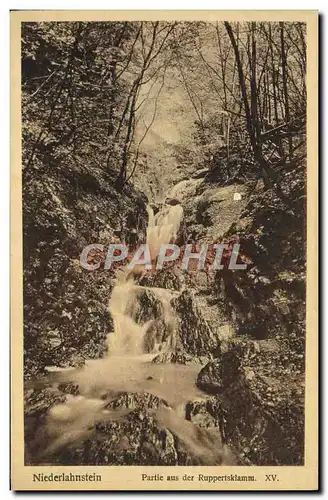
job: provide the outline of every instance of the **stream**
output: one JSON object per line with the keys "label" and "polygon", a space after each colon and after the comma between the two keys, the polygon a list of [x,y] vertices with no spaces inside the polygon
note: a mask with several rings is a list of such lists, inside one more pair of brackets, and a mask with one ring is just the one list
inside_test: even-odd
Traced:
{"label": "stream", "polygon": [[[160,428],[167,429],[177,438],[192,457],[197,457],[198,462],[210,465],[222,463],[222,447],[219,429],[201,429],[190,421],[186,420],[186,404],[191,401],[205,400],[208,396],[197,388],[195,381],[201,368],[200,364],[157,363],[152,361],[158,354],[173,351],[177,340],[176,315],[171,305],[172,298],[180,293],[163,288],[145,287],[136,284],[134,276],[125,269],[117,270],[116,282],[111,295],[108,306],[113,319],[114,329],[108,336],[108,354],[106,358],[94,360],[87,360],[83,368],[59,372],[50,374],[53,388],[60,382],[70,382],[78,385],[79,391],[78,395],[68,394],[65,402],[53,406],[47,414],[45,422],[46,445],[42,451],[40,460],[44,463],[51,463],[51,456],[67,446],[88,438],[96,422],[111,421],[119,421],[131,412],[131,408],[121,407],[107,409],[108,403],[114,401],[123,394],[146,393],[158,397],[166,403],[155,409],[150,408],[149,412],[154,415]],[[183,216],[183,209],[181,205],[164,205],[155,216],[152,209],[148,207],[149,221],[147,231],[147,241],[152,255],[157,255],[161,244],[173,242],[177,235]],[[166,326],[165,338],[156,335],[156,327],[149,344],[149,335],[154,319],[138,323],[138,311],[140,311],[140,300],[145,292],[161,305],[159,321]],[[145,339],[148,334],[148,347],[145,349]]]}

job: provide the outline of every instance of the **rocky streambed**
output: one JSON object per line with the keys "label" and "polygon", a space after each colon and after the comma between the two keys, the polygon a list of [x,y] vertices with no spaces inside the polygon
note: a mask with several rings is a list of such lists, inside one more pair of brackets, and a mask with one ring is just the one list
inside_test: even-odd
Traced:
{"label": "rocky streambed", "polygon": [[[302,315],[301,293],[292,280],[280,275],[256,281],[257,273],[253,270],[254,278],[241,276],[229,284],[205,273],[184,272],[177,266],[161,272],[143,276],[136,283],[124,285],[118,298],[119,314],[113,321],[116,334],[119,329],[124,333],[132,331],[141,340],[139,352],[122,352],[109,334],[109,346],[116,346],[116,353],[102,359],[88,360],[82,368],[56,372],[26,384],[25,407],[26,464],[97,465],[114,464],[131,465],[219,465],[230,464],[253,465],[297,465],[303,462],[304,402],[304,371],[297,347],[301,341],[301,328],[290,328],[296,325],[295,317],[287,319],[286,311],[295,306],[294,314]],[[190,184],[187,198],[175,188],[177,203],[183,203],[185,215],[183,224],[193,235],[204,239],[223,236],[236,229],[242,234],[254,221],[247,210],[247,198],[238,206],[234,201],[234,188],[211,188],[204,193],[198,180],[193,186],[198,203],[190,204]],[[254,322],[262,331],[261,335],[254,334]],[[217,217],[220,204],[223,209],[223,219]],[[246,186],[238,190],[248,197]],[[260,304],[256,303],[260,294],[264,300]],[[265,318],[269,318],[265,332]]]}

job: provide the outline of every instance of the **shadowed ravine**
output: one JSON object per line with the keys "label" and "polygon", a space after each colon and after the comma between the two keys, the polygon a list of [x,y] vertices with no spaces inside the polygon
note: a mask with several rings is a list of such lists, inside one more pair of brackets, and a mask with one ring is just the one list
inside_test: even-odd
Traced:
{"label": "shadowed ravine", "polygon": [[[253,306],[263,300],[261,286],[251,284],[249,276],[237,272],[229,279],[195,270],[182,271],[178,261],[160,271],[153,267],[147,271],[139,264],[131,269],[124,265],[116,269],[108,302],[113,328],[107,338],[107,355],[98,359],[86,359],[83,367],[47,366],[48,376],[27,382],[25,422],[26,448],[26,461],[31,464],[138,465],[181,465],[214,464],[293,463],[299,461],[299,448],[290,447],[290,424],[300,413],[301,390],[298,373],[289,373],[280,365],[286,343],[280,344],[272,338],[257,338],[256,334],[242,335],[242,330],[262,321],[261,335],[266,334],[268,318],[275,318],[278,310],[270,300],[264,311]],[[203,241],[219,240],[238,221],[250,195],[247,186],[238,186],[243,199],[235,201],[235,186],[207,188],[205,192],[199,191],[201,179],[192,179],[175,185],[156,212],[148,205],[148,224],[145,233],[152,260],[156,257],[161,243],[186,242],[188,232],[202,230],[196,225],[198,206],[211,220]],[[282,425],[272,408],[278,405],[283,416],[287,410],[291,416]],[[275,437],[279,432],[282,443],[272,456],[270,449],[275,446]],[[267,371],[274,363],[277,368],[276,372]],[[299,428],[293,424],[293,433]]]}
{"label": "shadowed ravine", "polygon": [[[22,23],[22,113],[24,317],[24,417],[25,465],[172,465],[225,464],[275,466],[304,464],[304,417],[306,305],[306,98],[306,25],[299,22],[234,22],[106,22]],[[143,244],[149,244],[149,269],[129,259],[106,268],[112,243],[125,244],[133,252]],[[162,243],[176,245],[181,255],[160,268],[155,261]],[[197,252],[209,248],[203,269],[195,260],[184,270],[185,251]],[[215,243],[225,243],[221,268],[213,266]],[[238,269],[230,265],[234,245],[238,245]],[[82,265],[81,258],[86,252],[89,265]]]}

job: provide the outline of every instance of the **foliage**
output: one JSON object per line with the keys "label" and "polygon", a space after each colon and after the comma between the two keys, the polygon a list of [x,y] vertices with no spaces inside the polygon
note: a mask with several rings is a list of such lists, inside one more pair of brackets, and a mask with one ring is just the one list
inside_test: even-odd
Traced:
{"label": "foliage", "polygon": [[24,312],[25,368],[29,376],[41,370],[48,364],[84,363],[84,357],[99,357],[106,349],[105,338],[112,328],[107,306],[111,286],[111,276],[107,273],[89,273],[79,266],[79,256],[84,246],[93,242],[107,243],[117,230],[126,233],[132,228],[143,230],[146,218],[144,198],[129,185],[121,194],[114,186],[119,173],[123,138],[113,132],[119,127],[127,129],[125,124],[120,125],[129,89],[128,81],[121,80],[115,72],[124,64],[137,28],[133,23],[54,23],[24,23],[22,30],[23,191],[24,217]]}
{"label": "foliage", "polygon": [[[298,162],[304,158],[305,142],[306,90],[305,82],[306,56],[305,25],[301,23],[274,23],[270,22],[232,23],[201,24],[194,28],[194,41],[188,45],[188,50],[176,48],[180,78],[195,112],[198,148],[206,150],[204,160],[214,173],[214,178],[229,183],[241,177],[245,180],[262,177],[268,189],[274,182],[280,182],[281,172],[285,165],[294,161]],[[201,69],[203,78],[198,77]]]}

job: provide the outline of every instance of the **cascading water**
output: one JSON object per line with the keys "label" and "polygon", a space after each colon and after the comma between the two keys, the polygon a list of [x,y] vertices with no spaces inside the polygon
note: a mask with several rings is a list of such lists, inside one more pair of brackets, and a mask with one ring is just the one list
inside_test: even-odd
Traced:
{"label": "cascading water", "polygon": [[158,254],[161,245],[170,243],[175,240],[183,217],[183,209],[181,205],[176,205],[174,206],[164,206],[164,208],[155,215],[151,207],[148,206],[149,221],[147,231],[147,244],[149,245],[151,257],[155,258]]}
{"label": "cascading water", "polygon": [[[109,302],[109,310],[112,316],[114,325],[114,331],[109,337],[109,356],[140,355],[143,353],[143,339],[149,325],[149,321],[142,326],[133,320],[134,312],[137,304],[138,296],[146,289],[136,285],[133,280],[129,279],[130,273],[125,269],[120,271]],[[147,242],[152,260],[156,258],[161,245],[165,243],[169,243],[175,240],[180,226],[183,215],[183,208],[179,205],[177,206],[166,206],[155,215],[151,206],[147,207],[149,217],[146,242]],[[148,288],[147,290],[162,302],[163,318],[164,323],[172,323],[172,312],[169,304],[170,292],[164,289],[156,289]]]}
{"label": "cascading water", "polygon": [[[75,382],[79,387],[79,396],[69,396],[65,402],[51,408],[46,421],[46,431],[48,447],[42,453],[41,462],[47,462],[48,457],[66,446],[86,438],[90,435],[90,430],[97,421],[118,420],[128,413],[127,409],[120,408],[114,411],[108,411],[105,407],[108,402],[123,393],[149,393],[166,401],[168,407],[160,407],[157,411],[157,420],[162,427],[171,430],[191,453],[199,458],[200,463],[209,464],[222,463],[222,447],[216,430],[202,430],[196,425],[185,420],[185,406],[188,401],[204,399],[205,395],[195,386],[195,380],[200,369],[200,365],[162,364],[152,363],[152,359],[160,351],[174,349],[176,332],[175,325],[176,318],[171,305],[171,298],[179,292],[153,287],[143,287],[135,283],[132,272],[126,268],[118,270],[115,284],[109,302],[109,309],[113,319],[114,331],[109,334],[108,351],[107,358],[86,361],[86,365],[81,369],[57,375],[57,380]],[[183,208],[179,205],[163,207],[155,216],[152,209],[148,206],[149,222],[147,232],[147,240],[152,258],[156,256],[161,244],[173,242],[176,238],[183,215]],[[153,326],[154,318],[147,319],[143,322],[138,321],[142,298],[144,293],[148,294],[161,305],[161,317],[156,319],[167,325],[169,333],[164,340],[153,339],[152,348],[145,349],[145,339]]]}
{"label": "cascading water", "polygon": [[128,355],[136,356],[142,354],[142,343],[147,325],[141,326],[133,320],[133,307],[135,303],[138,290],[135,284],[128,280],[122,283],[118,283],[114,286],[109,304],[109,310],[113,318],[114,330],[109,336],[108,349],[109,356],[121,356]]}

